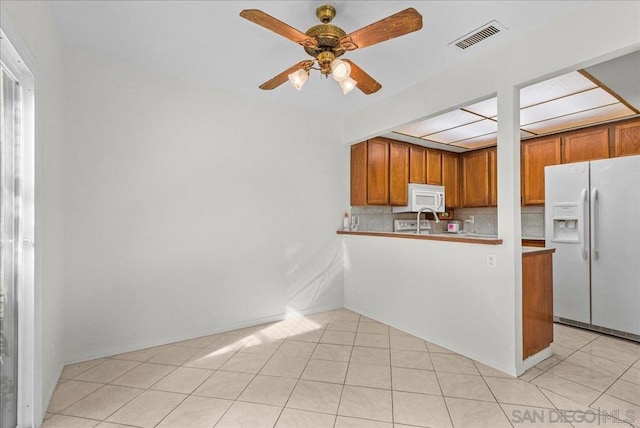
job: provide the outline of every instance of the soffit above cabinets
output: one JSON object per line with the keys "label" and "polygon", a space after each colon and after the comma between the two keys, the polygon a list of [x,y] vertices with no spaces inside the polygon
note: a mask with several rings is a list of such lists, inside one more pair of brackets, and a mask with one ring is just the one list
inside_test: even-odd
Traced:
{"label": "soffit above cabinets", "polygon": [[[524,138],[617,119],[635,115],[637,111],[616,94],[586,72],[582,70],[569,73],[523,88],[520,93],[520,118],[521,138]],[[495,145],[497,141],[497,98],[494,97],[393,131],[394,135],[402,135],[425,141],[425,143],[433,142],[463,149],[476,149]]]}

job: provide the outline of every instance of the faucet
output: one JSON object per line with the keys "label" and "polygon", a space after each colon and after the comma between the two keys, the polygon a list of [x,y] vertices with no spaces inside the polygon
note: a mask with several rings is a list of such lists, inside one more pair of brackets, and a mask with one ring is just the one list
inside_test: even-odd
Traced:
{"label": "faucet", "polygon": [[[434,214],[435,222],[439,224],[439,220],[437,212],[434,209],[426,207],[420,209],[417,214],[417,225],[416,234],[419,235],[420,233],[420,217],[421,213],[426,212],[431,212]],[[425,218],[426,220],[426,215]]]}

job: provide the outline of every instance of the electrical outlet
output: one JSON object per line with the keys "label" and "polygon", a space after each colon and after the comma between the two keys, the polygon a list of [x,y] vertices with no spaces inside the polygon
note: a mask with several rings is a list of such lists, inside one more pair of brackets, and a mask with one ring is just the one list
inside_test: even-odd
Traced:
{"label": "electrical outlet", "polygon": [[473,216],[467,216],[467,219],[465,219],[465,223],[474,224],[475,222],[475,217]]}
{"label": "electrical outlet", "polygon": [[497,268],[496,267],[496,255],[492,254],[487,254],[487,267],[493,269]]}

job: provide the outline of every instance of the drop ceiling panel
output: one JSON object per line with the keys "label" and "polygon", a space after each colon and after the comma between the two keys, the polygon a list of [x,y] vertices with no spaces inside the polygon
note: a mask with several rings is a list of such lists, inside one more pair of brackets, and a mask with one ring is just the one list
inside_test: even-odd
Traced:
{"label": "drop ceiling panel", "polygon": [[464,109],[483,116],[486,117],[493,117],[497,116],[497,98],[496,97],[489,99],[476,103],[464,108]]}
{"label": "drop ceiling panel", "polygon": [[600,88],[596,88],[590,90],[526,108],[521,110],[521,125],[526,125],[545,120],[579,112],[616,103],[618,102],[616,98]]}
{"label": "drop ceiling panel", "polygon": [[495,146],[497,142],[497,133],[492,133],[485,135],[476,137],[461,141],[451,144],[453,146],[469,149],[477,149],[490,146]]}
{"label": "drop ceiling panel", "polygon": [[617,119],[635,114],[627,107],[621,103],[617,103],[610,105],[568,115],[524,126],[523,129],[539,134],[548,133],[587,125]]}
{"label": "drop ceiling panel", "polygon": [[[453,146],[465,148],[470,149],[476,149],[484,147],[493,146],[497,144],[497,133],[498,132],[484,135],[456,142],[450,145]],[[524,138],[533,136],[535,135],[526,131],[521,131],[520,134],[521,138]]]}
{"label": "drop ceiling panel", "polygon": [[461,126],[438,133],[429,135],[427,139],[447,144],[462,140],[464,140],[491,133],[497,131],[497,124],[494,120],[485,119],[480,121]]}
{"label": "drop ceiling panel", "polygon": [[597,85],[577,71],[575,71],[523,88],[520,94],[520,106],[523,108],[555,99],[587,90],[597,87]]}
{"label": "drop ceiling panel", "polygon": [[482,118],[476,115],[460,110],[455,110],[450,112],[412,125],[396,130],[396,132],[416,137],[420,137],[457,127],[477,121],[482,120]]}

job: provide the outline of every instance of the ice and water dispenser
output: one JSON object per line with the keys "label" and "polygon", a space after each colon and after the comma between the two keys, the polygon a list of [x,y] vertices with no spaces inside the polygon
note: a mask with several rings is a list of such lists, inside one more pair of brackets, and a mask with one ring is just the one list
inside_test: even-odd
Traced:
{"label": "ice and water dispenser", "polygon": [[551,241],[555,242],[574,243],[580,243],[581,241],[580,227],[583,220],[580,204],[576,203],[557,203],[552,205],[552,220],[553,224]]}

